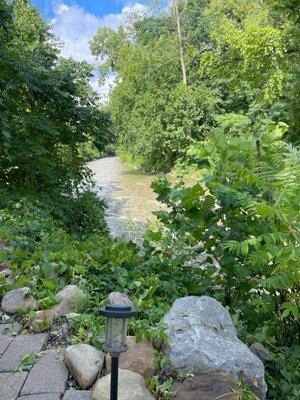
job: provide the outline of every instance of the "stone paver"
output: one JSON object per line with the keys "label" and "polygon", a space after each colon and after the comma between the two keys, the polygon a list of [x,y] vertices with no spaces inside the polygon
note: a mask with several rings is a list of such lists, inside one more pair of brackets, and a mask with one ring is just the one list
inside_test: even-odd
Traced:
{"label": "stone paver", "polygon": [[15,400],[19,395],[19,393],[24,382],[28,374],[24,372],[20,372],[22,373],[1,373],[0,376],[0,396],[1,400]]}
{"label": "stone paver", "polygon": [[14,323],[6,323],[0,324],[0,334],[18,335],[16,334],[18,334],[22,327],[22,325],[16,322],[12,322]]}
{"label": "stone paver", "polygon": [[5,351],[13,339],[16,334],[20,331],[21,327],[21,325],[17,323],[8,323],[6,324],[0,324],[0,355],[2,355]]}
{"label": "stone paver", "polygon": [[45,343],[47,339],[47,334],[37,334],[35,335],[18,335],[10,344],[4,353],[0,361],[0,372],[8,372],[13,370],[19,365],[21,360],[24,355],[31,353],[36,353],[40,352]]}
{"label": "stone paver", "polygon": [[31,395],[18,397],[18,399],[16,400],[60,400],[60,396],[56,394],[34,394],[36,395]]}
{"label": "stone paver", "polygon": [[79,390],[71,389],[67,391],[66,390],[65,396],[64,394],[63,400],[90,400],[91,398],[91,392],[86,390]]}
{"label": "stone paver", "polygon": [[21,396],[43,393],[53,393],[61,395],[65,392],[67,382],[69,374],[68,370],[63,360],[62,352],[58,350],[47,350],[31,370],[27,379],[21,391]]}

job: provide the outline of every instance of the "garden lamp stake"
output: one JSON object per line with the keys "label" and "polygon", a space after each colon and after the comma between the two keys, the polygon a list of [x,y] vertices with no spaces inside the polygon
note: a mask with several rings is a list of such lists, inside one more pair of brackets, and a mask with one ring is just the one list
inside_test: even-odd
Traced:
{"label": "garden lamp stake", "polygon": [[111,377],[110,396],[110,400],[118,400],[118,383],[119,361],[119,356],[129,348],[126,343],[128,320],[132,317],[136,315],[136,311],[131,307],[119,305],[112,305],[100,310],[100,314],[106,318],[106,340],[104,348],[105,351],[111,355]]}

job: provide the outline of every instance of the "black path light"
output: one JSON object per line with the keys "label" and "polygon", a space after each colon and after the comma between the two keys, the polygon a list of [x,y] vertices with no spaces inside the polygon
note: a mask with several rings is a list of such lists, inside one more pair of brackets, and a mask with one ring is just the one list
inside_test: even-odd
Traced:
{"label": "black path light", "polygon": [[112,306],[107,306],[99,311],[101,315],[107,318],[106,323],[106,341],[104,350],[111,355],[111,377],[110,400],[117,400],[118,396],[118,377],[119,359],[120,355],[128,349],[126,342],[128,321],[131,318],[136,315],[136,311],[131,307],[119,305]]}

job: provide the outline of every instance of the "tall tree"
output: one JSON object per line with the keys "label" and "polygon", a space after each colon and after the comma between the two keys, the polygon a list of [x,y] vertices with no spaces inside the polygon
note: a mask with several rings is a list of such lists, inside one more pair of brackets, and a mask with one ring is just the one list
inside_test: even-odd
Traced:
{"label": "tall tree", "polygon": [[181,65],[182,77],[184,85],[188,85],[186,66],[185,62],[184,49],[183,39],[182,32],[181,21],[183,13],[184,13],[188,3],[188,0],[186,0],[182,10],[179,9],[179,0],[173,0],[172,3],[171,8],[172,6],[172,12],[174,20],[176,32],[178,37],[179,49],[180,61]]}
{"label": "tall tree", "polygon": [[0,132],[1,141],[0,164],[0,179],[1,187],[7,190],[47,191],[52,192],[56,190],[72,193],[72,187],[86,176],[84,164],[78,152],[78,145],[92,136],[102,137],[104,145],[107,133],[102,124],[103,116],[98,109],[97,98],[89,88],[88,82],[91,75],[91,68],[85,65],[61,60],[49,27],[43,20],[36,9],[32,7],[28,0],[15,0],[11,2],[1,0],[0,51],[0,117],[1,121]]}

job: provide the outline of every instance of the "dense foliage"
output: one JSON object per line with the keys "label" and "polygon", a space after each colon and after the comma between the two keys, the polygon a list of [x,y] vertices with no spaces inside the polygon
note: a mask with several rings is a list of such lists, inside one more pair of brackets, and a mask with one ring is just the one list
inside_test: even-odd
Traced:
{"label": "dense foliage", "polygon": [[[288,135],[296,141],[298,136],[296,116],[299,99],[295,82],[298,64],[296,17],[297,5],[289,6],[276,1],[262,2],[258,0],[243,1],[193,0],[182,1],[174,0],[170,9],[159,13],[153,11],[143,19],[133,19],[132,28],[122,27],[117,31],[106,28],[100,29],[90,45],[94,54],[107,59],[106,64],[101,64],[100,71],[103,77],[113,72],[117,74],[118,83],[112,93],[109,107],[112,114],[117,135],[119,155],[146,169],[169,170],[179,157],[184,156],[189,145],[209,134],[211,127],[216,126],[216,117],[225,113],[237,113],[248,116],[252,122],[269,120],[288,123],[291,127]],[[279,19],[280,12],[284,17]]]}
{"label": "dense foliage", "polygon": [[[229,307],[236,320],[241,337],[251,343],[257,340],[267,345],[274,355],[279,371],[275,368],[276,363],[267,365],[269,390],[268,395],[270,399],[288,398],[297,399],[300,393],[299,333],[300,311],[299,289],[300,285],[300,228],[299,209],[300,187],[300,151],[281,140],[286,125],[268,126],[254,136],[247,121],[232,119],[230,127],[226,121],[228,133],[224,134],[222,123],[203,143],[199,143],[189,151],[189,162],[194,163],[203,176],[196,185],[186,187],[182,182],[174,187],[164,178],[152,184],[159,197],[168,207],[169,211],[155,213],[161,223],[160,227],[148,233],[151,254],[163,259],[164,264],[175,263],[177,271],[190,268],[185,289],[188,293],[209,294]],[[193,269],[201,269],[198,276]]]}
{"label": "dense foliage", "polygon": [[97,97],[89,85],[92,67],[85,63],[59,59],[59,53],[48,26],[39,15],[36,9],[32,8],[28,0],[15,0],[11,2],[0,0],[0,7],[0,129],[1,148],[0,157],[0,187],[10,191],[20,191],[57,192],[69,194],[86,175],[79,149],[81,144],[92,138],[99,148],[103,148],[108,140],[108,116],[98,110]]}

